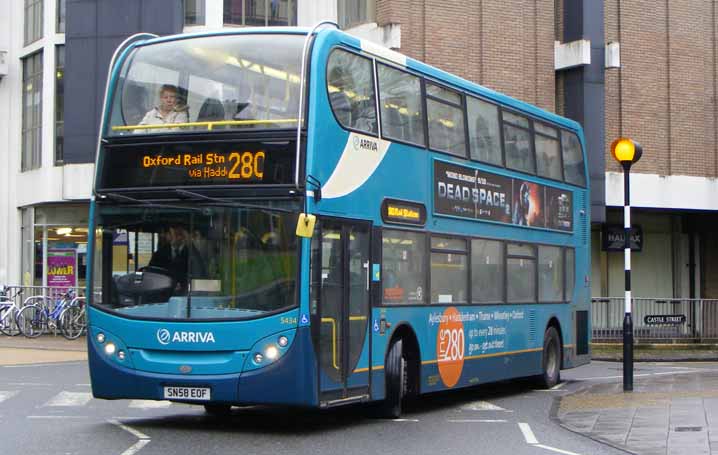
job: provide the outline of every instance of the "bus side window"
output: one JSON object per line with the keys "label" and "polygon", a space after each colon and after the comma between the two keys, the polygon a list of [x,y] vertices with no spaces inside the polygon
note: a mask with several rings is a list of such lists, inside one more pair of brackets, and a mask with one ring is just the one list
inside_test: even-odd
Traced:
{"label": "bus side window", "polygon": [[377,129],[375,99],[372,69],[371,61],[360,56],[337,48],[330,55],[327,66],[327,88],[331,107],[339,123],[346,128],[358,130],[370,134],[377,134]]}

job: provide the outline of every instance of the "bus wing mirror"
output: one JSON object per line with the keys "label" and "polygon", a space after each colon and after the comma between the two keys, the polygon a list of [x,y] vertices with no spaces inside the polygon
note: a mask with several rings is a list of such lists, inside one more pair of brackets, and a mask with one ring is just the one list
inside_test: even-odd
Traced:
{"label": "bus wing mirror", "polygon": [[313,234],[316,221],[316,216],[312,214],[301,213],[298,218],[296,230],[296,234],[298,237],[311,238]]}

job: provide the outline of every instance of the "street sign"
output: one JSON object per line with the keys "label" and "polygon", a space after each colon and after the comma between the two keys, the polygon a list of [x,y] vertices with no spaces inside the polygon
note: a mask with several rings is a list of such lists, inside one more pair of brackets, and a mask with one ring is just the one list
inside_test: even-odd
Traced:
{"label": "street sign", "polygon": [[686,322],[686,315],[648,315],[644,317],[644,323],[648,325],[680,325]]}

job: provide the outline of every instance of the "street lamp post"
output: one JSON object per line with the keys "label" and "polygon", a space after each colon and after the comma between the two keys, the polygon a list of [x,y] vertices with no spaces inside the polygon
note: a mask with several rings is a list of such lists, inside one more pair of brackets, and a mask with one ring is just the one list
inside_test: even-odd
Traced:
{"label": "street lamp post", "polygon": [[631,232],[630,205],[630,171],[631,165],[637,162],[642,157],[642,146],[629,138],[619,138],[612,143],[611,150],[613,156],[622,166],[624,173],[624,255],[625,281],[625,313],[623,323],[623,389],[625,393],[633,390],[633,332],[631,286],[631,255],[630,236]]}

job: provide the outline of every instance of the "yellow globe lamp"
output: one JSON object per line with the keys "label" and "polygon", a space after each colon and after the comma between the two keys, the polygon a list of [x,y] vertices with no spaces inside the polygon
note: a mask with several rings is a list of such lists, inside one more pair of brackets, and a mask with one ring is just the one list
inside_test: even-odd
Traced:
{"label": "yellow globe lamp", "polygon": [[624,165],[630,165],[635,163],[642,157],[642,147],[639,143],[628,138],[621,137],[612,142],[611,148],[611,152],[615,160]]}

